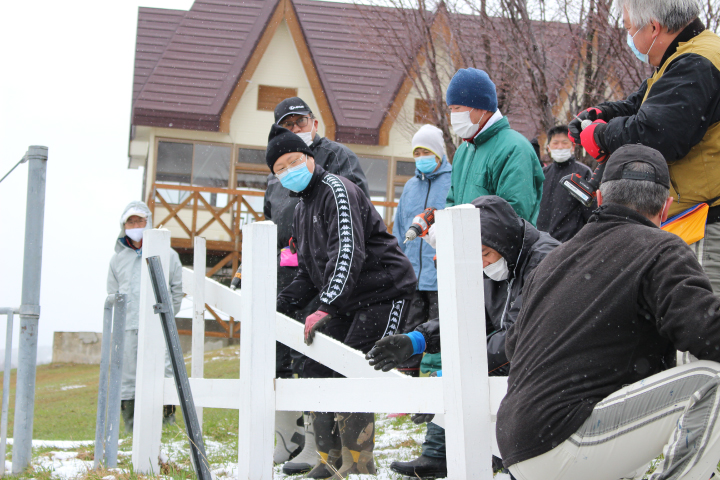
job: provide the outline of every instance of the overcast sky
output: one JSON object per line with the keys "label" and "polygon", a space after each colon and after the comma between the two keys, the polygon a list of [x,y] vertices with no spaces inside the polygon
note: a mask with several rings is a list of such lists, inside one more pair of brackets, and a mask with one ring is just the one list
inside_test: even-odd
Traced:
{"label": "overcast sky", "polygon": [[[0,73],[0,178],[23,156],[29,145],[49,146],[44,237],[39,346],[51,346],[54,331],[101,331],[108,263],[119,231],[119,217],[128,201],[141,199],[142,170],[129,170],[127,154],[138,5],[188,10],[193,0],[124,0],[119,2],[32,0],[3,3],[0,25],[0,44],[4,46]],[[27,174],[27,164],[22,164],[0,186],[0,307],[16,307],[20,305]],[[0,350],[5,345],[5,319],[0,318]]]}

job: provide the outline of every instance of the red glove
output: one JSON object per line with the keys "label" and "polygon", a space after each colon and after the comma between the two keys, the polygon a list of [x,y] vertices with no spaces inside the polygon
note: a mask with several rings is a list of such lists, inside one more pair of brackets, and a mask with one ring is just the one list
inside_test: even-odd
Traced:
{"label": "red glove", "polygon": [[603,120],[595,120],[592,124],[587,127],[581,132],[580,137],[582,146],[588,154],[601,163],[606,159],[607,153],[601,144],[601,135],[608,124]]}
{"label": "red glove", "polygon": [[306,317],[305,323],[304,336],[304,340],[307,345],[311,345],[313,341],[316,330],[322,327],[331,317],[331,315],[327,313],[320,310],[318,310],[310,315]]}
{"label": "red glove", "polygon": [[569,132],[568,137],[575,146],[581,143],[582,121],[587,120],[594,121],[598,119],[604,120],[602,109],[591,107],[579,113],[568,125]]}

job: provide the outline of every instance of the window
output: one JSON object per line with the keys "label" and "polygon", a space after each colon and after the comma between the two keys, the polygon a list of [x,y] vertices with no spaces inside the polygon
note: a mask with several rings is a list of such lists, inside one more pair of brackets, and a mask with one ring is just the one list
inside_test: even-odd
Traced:
{"label": "window", "polygon": [[266,111],[274,111],[275,107],[283,100],[288,98],[297,96],[297,88],[289,88],[260,85],[258,89],[258,97],[257,110]]}
{"label": "window", "polygon": [[193,185],[221,188],[227,188],[229,180],[229,176],[231,160],[231,147],[197,144],[195,147],[193,181]]}
{"label": "window", "polygon": [[[238,148],[238,163],[257,164],[261,165],[266,166],[265,153],[267,152],[264,150],[254,149]],[[269,174],[269,168],[268,171]]]}
{"label": "window", "polygon": [[161,182],[183,183],[187,184],[191,183],[192,168],[193,144],[166,142],[160,141],[158,147],[158,151],[156,181]]}
{"label": "window", "polygon": [[396,175],[401,176],[411,176],[415,175],[415,164],[413,160],[413,162],[403,161],[397,161],[396,170]]}
{"label": "window", "polygon": [[427,101],[417,98],[419,99],[415,99],[414,114],[414,123],[419,124],[434,123],[433,120],[432,110],[430,105]]}

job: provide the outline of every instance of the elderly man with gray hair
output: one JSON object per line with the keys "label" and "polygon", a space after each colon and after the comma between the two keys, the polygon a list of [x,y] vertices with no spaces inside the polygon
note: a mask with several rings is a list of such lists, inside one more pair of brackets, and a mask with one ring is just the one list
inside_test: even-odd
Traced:
{"label": "elderly man with gray hair", "polygon": [[[700,215],[707,215],[705,230],[694,236],[683,237],[692,246],[716,293],[720,294],[720,37],[706,28],[698,18],[700,10],[697,0],[621,0],[621,5],[628,46],[641,61],[655,67],[655,73],[642,84],[639,89],[625,100],[604,103],[580,113],[569,125],[571,138],[597,159],[602,159],[624,145],[639,143],[657,149],[668,162],[671,180],[670,193],[674,200],[669,212],[672,218],[700,206]],[[587,119],[595,122],[581,132],[581,122]],[[687,216],[681,220],[689,222],[697,220],[696,216]]]}
{"label": "elderly man with gray hair", "polygon": [[[720,299],[714,295],[709,281],[688,245],[677,236],[659,228],[674,200],[669,195],[670,179],[666,161],[658,151],[640,144],[620,147],[608,160],[597,198],[599,208],[575,237],[549,253],[535,270],[524,291],[524,301],[515,324],[508,330],[505,347],[510,366],[507,393],[497,413],[497,440],[504,464],[517,480],[606,480],[642,477],[648,463],[663,453],[664,457],[649,479],[710,479],[720,459]],[[690,352],[701,360],[676,367],[676,350]]]}

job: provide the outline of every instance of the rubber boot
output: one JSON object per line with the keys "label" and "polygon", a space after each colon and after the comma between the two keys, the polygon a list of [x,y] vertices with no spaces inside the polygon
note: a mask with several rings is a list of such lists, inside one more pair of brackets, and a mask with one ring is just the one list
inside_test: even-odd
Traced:
{"label": "rubber boot", "polygon": [[276,411],[275,416],[275,434],[276,443],[273,455],[273,460],[275,464],[285,463],[286,462],[301,451],[304,443],[304,431],[301,412],[294,412]]}
{"label": "rubber boot", "polygon": [[283,465],[282,472],[287,475],[295,475],[309,472],[318,462],[320,458],[317,452],[312,418],[312,414],[304,414],[305,440],[303,450],[294,458]]}
{"label": "rubber boot", "polygon": [[341,444],[339,432],[335,418],[335,413],[331,412],[312,412],[313,417],[312,421],[315,434],[316,450],[320,457],[312,470],[306,476],[306,478],[317,479],[321,479],[330,478],[340,468],[341,454]]}
{"label": "rubber boot", "polygon": [[126,433],[132,434],[133,430],[134,414],[134,398],[129,400],[121,400],[121,412],[124,423]]}
{"label": "rubber boot", "polygon": [[168,425],[175,425],[176,421],[175,417],[176,405],[163,405],[163,426]]}
{"label": "rubber boot", "polygon": [[376,471],[373,456],[375,430],[374,429],[374,413],[338,413],[337,418],[342,446],[342,465],[332,478],[336,480],[345,478],[351,474],[366,474],[375,475]]}

